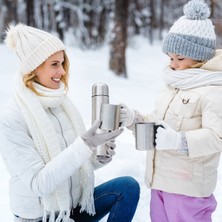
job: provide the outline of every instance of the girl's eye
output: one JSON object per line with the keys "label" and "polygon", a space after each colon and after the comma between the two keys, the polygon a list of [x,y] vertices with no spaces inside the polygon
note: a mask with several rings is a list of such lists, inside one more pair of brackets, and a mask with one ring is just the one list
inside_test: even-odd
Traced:
{"label": "girl's eye", "polygon": [[170,58],[170,61],[173,61],[173,58]]}
{"label": "girl's eye", "polygon": [[180,61],[184,60],[184,58],[178,58],[179,62]]}

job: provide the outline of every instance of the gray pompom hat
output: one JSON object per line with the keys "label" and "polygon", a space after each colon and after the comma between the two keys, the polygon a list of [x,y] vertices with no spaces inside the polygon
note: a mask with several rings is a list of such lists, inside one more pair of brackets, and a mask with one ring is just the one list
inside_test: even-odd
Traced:
{"label": "gray pompom hat", "polygon": [[206,61],[214,57],[216,49],[216,37],[215,33],[214,26],[209,18],[210,14],[209,8],[205,2],[201,0],[191,0],[185,5],[183,11],[185,16],[180,17],[173,25],[170,29],[167,35],[164,39],[162,47],[163,52],[167,54],[170,53],[179,55],[190,58],[194,60],[201,61]]}

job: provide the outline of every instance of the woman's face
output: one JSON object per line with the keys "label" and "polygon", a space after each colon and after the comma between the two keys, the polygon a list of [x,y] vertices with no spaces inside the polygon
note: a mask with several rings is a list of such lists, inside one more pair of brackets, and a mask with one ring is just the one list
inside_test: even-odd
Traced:
{"label": "woman's face", "polygon": [[41,65],[36,69],[36,75],[35,82],[36,82],[48,88],[53,89],[58,89],[60,85],[61,77],[66,74],[63,66],[64,58],[64,52],[62,51],[58,51],[60,52],[57,52],[51,56]]}
{"label": "woman's face", "polygon": [[174,70],[181,70],[189,68],[192,68],[195,64],[199,63],[197,61],[186,57],[174,54],[169,53],[168,55],[170,58],[170,67]]}

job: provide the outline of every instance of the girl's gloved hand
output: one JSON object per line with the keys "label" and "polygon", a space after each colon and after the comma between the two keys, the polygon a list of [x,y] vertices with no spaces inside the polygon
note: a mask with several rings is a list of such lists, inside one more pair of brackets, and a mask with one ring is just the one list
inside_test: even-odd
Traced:
{"label": "girl's gloved hand", "polygon": [[123,132],[123,129],[118,129],[111,132],[105,132],[107,133],[101,132],[98,133],[97,130],[98,130],[100,125],[101,125],[101,121],[97,120],[93,123],[93,124],[91,128],[83,134],[81,138],[82,138],[89,147],[93,150],[98,146],[109,142],[113,140]]}
{"label": "girl's gloved hand", "polygon": [[182,140],[182,138],[181,133],[176,131],[169,126],[166,122],[165,122],[162,121],[157,123],[160,124],[164,127],[158,127],[156,135],[156,140],[155,138],[156,145],[156,149],[159,150],[176,150],[180,149],[181,144]]}
{"label": "girl's gloved hand", "polygon": [[134,121],[135,117],[135,113],[134,111],[129,109],[125,104],[120,104],[121,108],[120,113],[120,127],[127,127],[132,125]]}

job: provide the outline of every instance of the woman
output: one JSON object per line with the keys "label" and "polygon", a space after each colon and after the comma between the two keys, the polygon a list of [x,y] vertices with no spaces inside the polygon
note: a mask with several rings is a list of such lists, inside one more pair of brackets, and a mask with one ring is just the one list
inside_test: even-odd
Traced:
{"label": "woman", "polygon": [[[111,161],[115,146],[114,139],[123,131],[121,129],[108,133],[97,134],[97,130],[101,124],[97,120],[87,132],[85,129],[81,116],[66,94],[68,86],[68,72],[69,64],[64,45],[59,39],[44,31],[20,24],[7,30],[6,42],[16,53],[20,62],[20,73],[16,79],[14,96],[1,113],[0,122],[0,151],[11,176],[10,183],[10,206],[16,222],[75,221],[98,221],[109,213],[108,221],[131,221],[136,209],[139,197],[139,185],[132,177],[117,178],[100,185],[94,189],[94,176],[93,171]],[[100,159],[95,155],[96,147],[106,143],[110,157],[106,159]]]}

